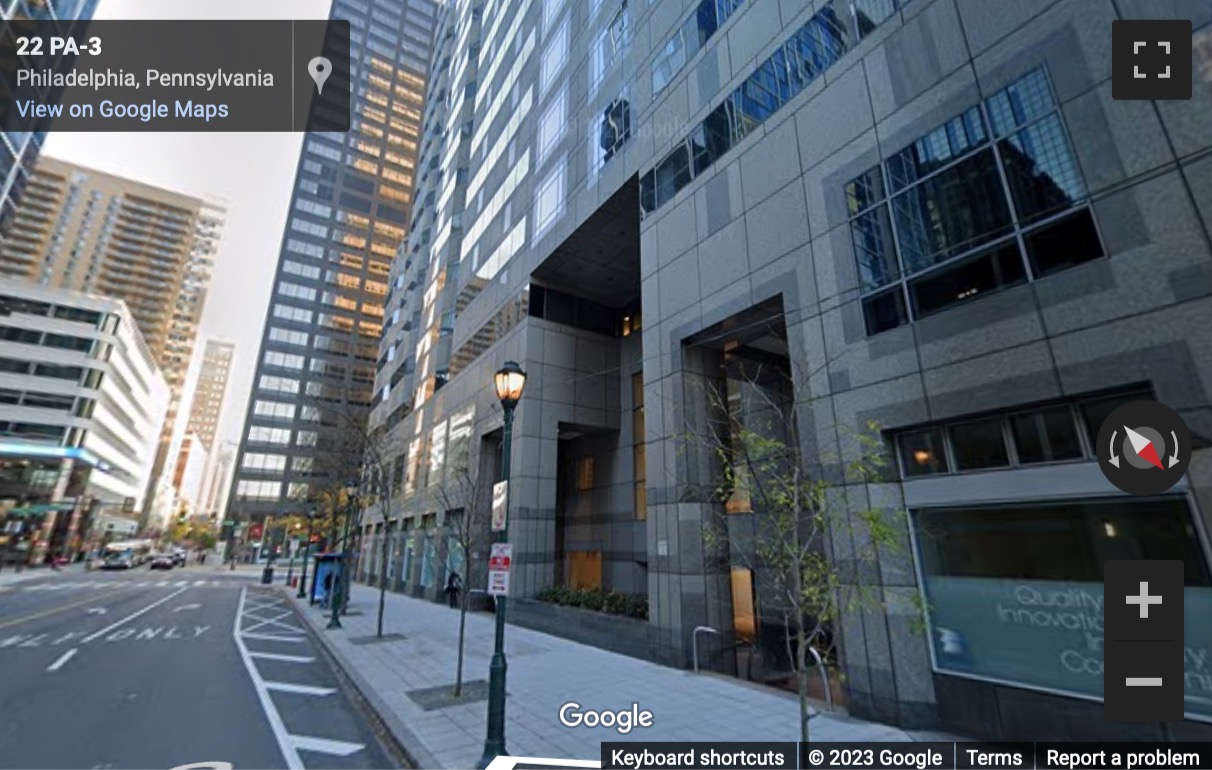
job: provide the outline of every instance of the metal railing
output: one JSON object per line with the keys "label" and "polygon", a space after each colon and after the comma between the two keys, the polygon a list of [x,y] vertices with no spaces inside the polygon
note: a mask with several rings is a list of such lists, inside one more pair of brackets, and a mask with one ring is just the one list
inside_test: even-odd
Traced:
{"label": "metal railing", "polygon": [[834,711],[830,686],[826,667],[821,656],[817,650],[810,646],[808,649],[812,655],[822,679],[824,695],[827,707],[830,712]]}

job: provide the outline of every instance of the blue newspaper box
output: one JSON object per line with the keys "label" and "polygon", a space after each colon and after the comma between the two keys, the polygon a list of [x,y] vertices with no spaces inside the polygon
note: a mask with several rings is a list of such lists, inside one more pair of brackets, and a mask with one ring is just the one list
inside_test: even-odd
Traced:
{"label": "blue newspaper box", "polygon": [[341,554],[329,553],[323,553],[315,556],[315,569],[313,573],[310,604],[324,603],[327,598],[328,591],[326,587],[328,575],[332,575],[335,582],[340,571]]}

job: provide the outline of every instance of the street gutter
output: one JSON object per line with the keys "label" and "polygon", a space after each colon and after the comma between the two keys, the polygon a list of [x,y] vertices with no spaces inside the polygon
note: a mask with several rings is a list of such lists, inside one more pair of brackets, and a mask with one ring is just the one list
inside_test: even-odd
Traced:
{"label": "street gutter", "polygon": [[440,762],[424,748],[421,740],[394,712],[391,708],[377,693],[373,687],[356,669],[346,654],[327,635],[321,619],[313,619],[305,599],[300,602],[291,587],[274,586],[285,594],[292,608],[336,675],[339,682],[355,704],[368,715],[375,731],[383,740],[390,754],[405,767],[417,770],[427,770],[441,767]]}

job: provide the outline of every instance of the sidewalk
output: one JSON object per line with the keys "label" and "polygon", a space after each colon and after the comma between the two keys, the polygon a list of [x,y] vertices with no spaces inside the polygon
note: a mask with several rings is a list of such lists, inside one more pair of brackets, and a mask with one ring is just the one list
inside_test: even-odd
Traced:
{"label": "sidewalk", "polygon": [[[669,668],[511,625],[505,634],[508,665],[506,745],[512,756],[599,760],[602,741],[799,741],[798,704],[795,695],[726,677]],[[404,636],[382,641],[374,640],[379,591],[356,584],[342,630],[325,630],[328,615],[296,598],[296,604],[323,643],[412,758],[417,768],[473,768],[482,754],[488,705],[484,697],[452,704],[459,613],[444,606],[388,592],[383,633]],[[813,741],[883,741],[952,740],[951,736],[916,736],[901,729],[825,712],[809,722]],[[571,701],[581,704],[581,711],[629,710],[634,702],[654,714],[654,726],[621,735],[612,728],[565,727],[557,717],[562,705]],[[463,686],[485,692],[492,649],[494,617],[468,613]]]}
{"label": "sidewalk", "polygon": [[78,576],[86,572],[84,563],[73,563],[62,567],[57,571],[48,566],[26,567],[18,572],[15,566],[6,564],[0,574],[0,587],[6,587],[45,577],[56,576]]}

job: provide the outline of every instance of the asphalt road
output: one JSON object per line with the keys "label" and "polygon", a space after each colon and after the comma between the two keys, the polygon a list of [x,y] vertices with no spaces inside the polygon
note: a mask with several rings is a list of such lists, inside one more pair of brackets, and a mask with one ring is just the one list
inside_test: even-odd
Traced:
{"label": "asphalt road", "polygon": [[151,572],[144,568],[122,573],[57,573],[0,589],[0,768],[172,768],[197,762],[223,762],[238,768],[396,768],[361,711],[354,707],[289,605],[277,592],[260,587],[246,574],[226,574],[207,567]]}

